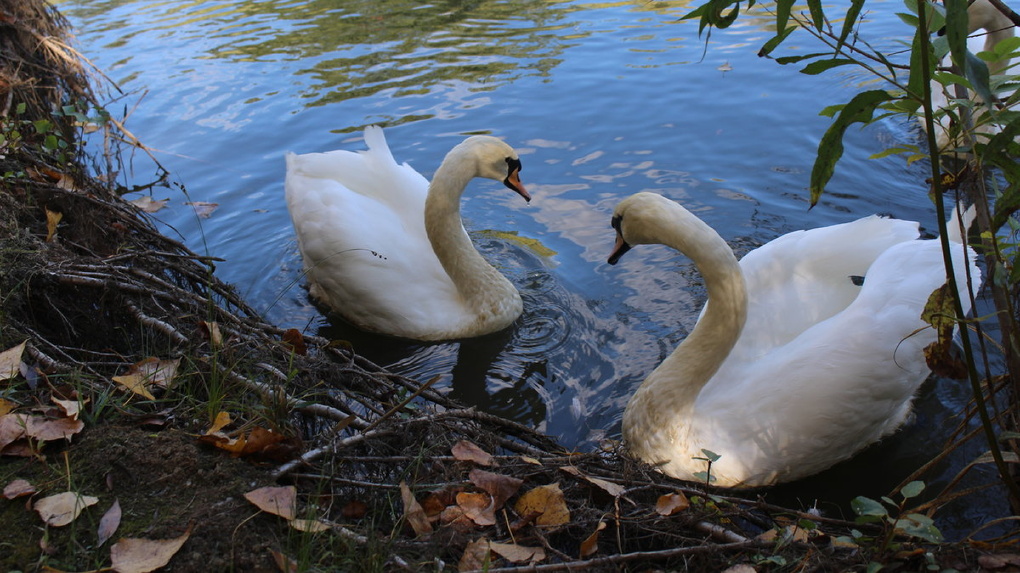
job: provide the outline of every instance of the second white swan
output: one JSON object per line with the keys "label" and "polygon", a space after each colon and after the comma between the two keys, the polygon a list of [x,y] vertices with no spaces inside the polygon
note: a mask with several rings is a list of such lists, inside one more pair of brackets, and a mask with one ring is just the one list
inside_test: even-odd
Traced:
{"label": "second white swan", "polygon": [[[854,222],[786,234],[748,253],[739,263],[725,241],[710,227],[676,202],[646,191],[627,198],[617,206],[612,221],[618,240],[608,263],[613,264],[634,244],[665,244],[689,256],[703,276],[709,299],[693,331],[643,382],[628,403],[623,418],[623,442],[632,453],[674,478],[703,482],[708,473],[714,485],[732,487],[764,486],[794,480],[824,470],[897,429],[907,419],[914,393],[930,373],[922,351],[937,335],[919,318],[930,294],[947,281],[939,240],[918,240],[918,223],[872,216]],[[966,286],[965,248],[957,243],[953,255],[957,282]],[[975,284],[980,282],[980,272],[971,262],[969,272]],[[709,466],[705,450],[721,456]],[[854,285],[851,276],[864,276],[863,286]]]}

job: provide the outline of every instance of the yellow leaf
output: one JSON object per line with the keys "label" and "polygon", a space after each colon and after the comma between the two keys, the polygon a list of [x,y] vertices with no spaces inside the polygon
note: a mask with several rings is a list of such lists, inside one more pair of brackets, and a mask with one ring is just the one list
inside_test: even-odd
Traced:
{"label": "yellow leaf", "polygon": [[531,250],[536,254],[542,257],[551,257],[557,254],[557,252],[545,246],[537,239],[519,236],[516,231],[505,231],[487,230],[478,232],[481,234],[509,242],[513,242]]}
{"label": "yellow leaf", "polygon": [[0,353],[0,381],[6,380],[12,378],[18,374],[20,370],[21,358],[27,342],[27,340],[20,344]]}
{"label": "yellow leaf", "polygon": [[130,391],[134,393],[142,396],[150,400],[155,400],[155,396],[152,395],[147,388],[149,384],[145,376],[136,373],[112,377],[113,381]]}
{"label": "yellow leaf", "polygon": [[63,216],[62,212],[56,211],[52,211],[48,208],[45,209],[47,220],[47,236],[45,240],[47,243],[51,242],[57,231],[57,227]]}
{"label": "yellow leaf", "polygon": [[316,533],[330,530],[332,526],[320,520],[298,519],[291,519],[288,523],[293,529],[305,532]]}
{"label": "yellow leaf", "polygon": [[44,522],[51,526],[58,527],[68,525],[87,507],[98,503],[98,498],[90,496],[83,496],[77,493],[68,491],[36,500],[33,507],[40,515]]}
{"label": "yellow leaf", "polygon": [[112,567],[119,573],[148,573],[166,566],[190,536],[191,526],[178,538],[162,540],[153,540],[137,538],[128,538],[120,540],[112,546],[111,552]]}
{"label": "yellow leaf", "polygon": [[0,398],[0,417],[4,416],[14,410],[17,406],[17,404],[6,399]]}
{"label": "yellow leaf", "polygon": [[556,526],[570,523],[570,514],[565,502],[563,494],[558,483],[551,484],[537,487],[523,494],[517,501],[514,508],[518,515],[525,516],[533,513],[537,514],[535,524],[541,526]]}
{"label": "yellow leaf", "polygon": [[223,428],[230,424],[232,421],[230,413],[221,411],[217,415],[212,425],[205,433],[207,435],[213,434],[220,431]]}
{"label": "yellow leaf", "polygon": [[297,493],[295,486],[288,486],[274,487],[270,486],[257,489],[244,494],[245,498],[263,511],[280,516],[288,520],[293,520],[296,515],[297,501],[296,497]]}

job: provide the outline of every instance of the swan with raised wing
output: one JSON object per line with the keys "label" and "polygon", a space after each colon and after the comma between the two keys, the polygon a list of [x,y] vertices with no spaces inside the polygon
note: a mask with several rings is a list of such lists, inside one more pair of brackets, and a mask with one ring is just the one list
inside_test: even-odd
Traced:
{"label": "swan with raised wing", "polygon": [[427,341],[475,337],[507,328],[522,312],[522,299],[512,283],[481,256],[462,225],[460,206],[463,191],[474,177],[498,180],[530,202],[530,196],[520,180],[521,162],[515,149],[496,137],[480,135],[469,137],[449,151],[430,182],[408,165],[395,162],[380,127],[370,126],[363,132],[368,149],[357,153],[343,150],[299,155],[287,153],[285,187],[287,204],[299,244],[311,296],[359,328],[376,333]]}
{"label": "swan with raised wing", "polygon": [[[786,234],[748,253],[739,263],[726,242],[710,227],[675,201],[643,191],[620,202],[611,220],[618,237],[608,263],[614,264],[635,244],[664,244],[688,255],[703,276],[709,299],[693,331],[643,382],[627,404],[623,419],[623,439],[628,451],[667,474],[685,480],[704,481],[707,473],[715,485],[731,487],[765,486],[797,479],[826,469],[896,430],[907,419],[914,393],[930,373],[922,351],[937,335],[919,318],[930,294],[947,281],[939,240],[918,240],[918,223],[874,216],[847,223]],[[965,247],[954,241],[953,259],[958,283],[966,286]],[[970,277],[978,285],[981,273],[973,264],[974,254],[967,249]],[[720,456],[710,466],[708,451]],[[850,279],[863,276],[863,287]]]}

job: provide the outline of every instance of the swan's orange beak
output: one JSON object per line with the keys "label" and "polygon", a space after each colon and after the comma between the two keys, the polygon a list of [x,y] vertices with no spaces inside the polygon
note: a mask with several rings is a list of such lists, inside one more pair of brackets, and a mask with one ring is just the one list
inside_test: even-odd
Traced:
{"label": "swan's orange beak", "polygon": [[614,248],[607,261],[611,265],[615,265],[624,254],[632,248],[623,238],[621,233],[617,233]]}
{"label": "swan's orange beak", "polygon": [[504,182],[506,186],[514,191],[524,198],[530,204],[531,197],[520,180],[519,175],[519,169],[511,170]]}

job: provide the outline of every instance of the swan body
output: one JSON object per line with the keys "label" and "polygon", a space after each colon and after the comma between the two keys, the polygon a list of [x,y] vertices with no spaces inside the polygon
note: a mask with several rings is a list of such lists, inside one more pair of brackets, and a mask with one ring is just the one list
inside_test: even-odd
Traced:
{"label": "swan body", "polygon": [[379,126],[370,126],[363,131],[368,150],[358,152],[336,151],[286,156],[286,201],[298,241],[311,296],[362,330],[423,341],[467,338],[501,330],[511,324],[522,312],[522,299],[513,285],[478,253],[463,226],[460,213],[460,198],[470,180],[478,176],[498,180],[530,202],[530,197],[518,178],[521,165],[517,153],[503,141],[491,136],[471,136],[450,150],[430,182],[408,165],[395,162]]}
{"label": "swan body", "polygon": [[[871,216],[853,222],[784,235],[747,254],[739,263],[723,238],[681,205],[653,193],[639,193],[620,202],[613,216],[618,241],[609,261],[613,265],[633,244],[659,243],[672,247],[689,256],[703,276],[709,299],[693,331],[644,381],[628,403],[623,418],[623,439],[630,452],[673,477],[701,482],[709,471],[715,485],[731,487],[764,486],[794,480],[823,470],[896,430],[908,418],[913,394],[930,373],[922,352],[937,336],[919,317],[930,294],[946,282],[939,240],[918,240],[918,223]],[[964,247],[957,243],[953,256],[958,282],[965,284]],[[709,468],[703,449],[721,456]],[[854,286],[850,276],[865,276],[863,286]],[[970,264],[973,281],[979,282],[979,270]]]}
{"label": "swan body", "polygon": [[[1011,20],[987,0],[974,0],[967,8],[969,38],[967,44],[968,51],[972,53],[992,51],[999,42],[1015,35],[1015,29]],[[935,116],[935,138],[938,149],[944,152],[951,151],[962,143],[954,139],[950,125],[950,118],[943,113]],[[933,110],[948,109],[951,97],[947,97],[946,87],[933,79],[931,86]],[[999,131],[999,127],[990,121],[975,121],[975,132],[987,136],[993,135]],[[1009,66],[1010,60],[989,63],[989,71],[991,75],[1001,74]],[[974,112],[977,120],[983,112],[978,105]],[[969,96],[977,103],[981,103],[972,91]],[[984,32],[984,37],[972,35],[980,30]],[[919,120],[924,129],[924,117],[920,115]]]}

